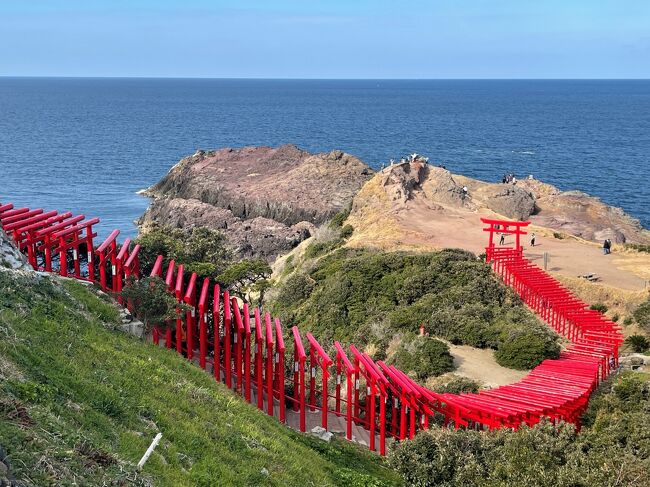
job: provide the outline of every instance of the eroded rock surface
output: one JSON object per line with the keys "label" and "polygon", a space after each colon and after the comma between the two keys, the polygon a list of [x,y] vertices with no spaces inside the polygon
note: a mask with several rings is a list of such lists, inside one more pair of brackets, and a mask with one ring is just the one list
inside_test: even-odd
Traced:
{"label": "eroded rock surface", "polygon": [[0,229],[0,266],[14,270],[30,270],[31,268],[24,255],[20,253],[17,249],[11,242],[3,230]]}
{"label": "eroded rock surface", "polygon": [[[454,174],[443,168],[431,166],[420,161],[414,161],[390,166],[381,171],[367,187],[378,187],[383,196],[371,191],[361,191],[353,204],[353,214],[359,224],[359,215],[369,215],[368,207],[376,207],[375,211],[384,211],[386,218],[390,212],[399,212],[411,205],[423,204],[433,212],[428,217],[433,219],[445,212],[478,212],[489,210],[507,219],[529,220],[536,225],[593,241],[602,241],[607,238],[617,243],[631,242],[650,243],[650,233],[641,226],[639,221],[626,214],[619,208],[608,206],[597,198],[578,191],[562,191],[551,185],[532,179],[519,180],[516,184],[490,183]],[[380,209],[377,203],[383,197],[389,204],[388,208]],[[402,213],[402,218],[406,218],[407,213]]]}
{"label": "eroded rock surface", "polygon": [[270,260],[290,250],[312,233],[314,226],[325,222],[347,205],[365,182],[372,177],[373,171],[359,159],[340,151],[318,154],[311,154],[292,145],[277,147],[247,147],[239,149],[223,149],[209,152],[201,151],[180,161],[162,180],[146,192],[154,200],[139,222],[145,231],[152,222],[184,228],[203,226],[224,231],[229,241],[240,257],[262,257]]}

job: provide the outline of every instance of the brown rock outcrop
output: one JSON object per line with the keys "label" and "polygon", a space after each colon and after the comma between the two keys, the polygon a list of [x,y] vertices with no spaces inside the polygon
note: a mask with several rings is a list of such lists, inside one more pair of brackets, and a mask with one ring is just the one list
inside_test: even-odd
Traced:
{"label": "brown rock outcrop", "polygon": [[639,221],[626,214],[622,209],[607,205],[597,198],[578,191],[568,191],[564,192],[551,185],[534,180],[524,180],[516,182],[518,186],[531,192],[535,198],[537,210],[529,219],[537,225],[554,229],[589,240],[601,241],[608,238],[617,243],[633,242],[646,243],[650,240],[648,233],[641,225]]}
{"label": "brown rock outcrop", "polygon": [[180,161],[162,180],[147,191],[147,195],[153,197],[153,202],[138,223],[145,229],[152,222],[179,227],[203,226],[223,230],[240,257],[261,257],[271,260],[279,254],[285,253],[309,236],[312,228],[326,221],[347,205],[365,182],[372,177],[373,171],[359,159],[340,151],[318,154],[311,154],[292,145],[285,145],[277,148],[263,147],[246,147],[239,149],[224,149],[208,152],[200,151]]}

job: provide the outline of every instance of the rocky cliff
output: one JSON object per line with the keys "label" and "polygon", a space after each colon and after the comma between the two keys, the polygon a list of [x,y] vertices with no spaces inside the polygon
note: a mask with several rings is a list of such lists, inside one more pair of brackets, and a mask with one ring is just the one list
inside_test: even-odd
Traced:
{"label": "rocky cliff", "polygon": [[159,182],[145,192],[154,200],[139,222],[144,231],[153,222],[184,228],[203,226],[222,230],[240,257],[262,257],[271,260],[280,254],[285,253],[309,236],[315,226],[326,221],[348,204],[366,181],[372,177],[373,171],[359,159],[340,151],[318,154],[311,154],[292,145],[285,145],[277,148],[263,147],[228,148],[210,152],[200,151],[182,160]]}
{"label": "rocky cliff", "polygon": [[9,239],[3,230],[0,229],[0,267],[8,268],[14,270],[29,270],[31,268],[23,254],[19,252]]}

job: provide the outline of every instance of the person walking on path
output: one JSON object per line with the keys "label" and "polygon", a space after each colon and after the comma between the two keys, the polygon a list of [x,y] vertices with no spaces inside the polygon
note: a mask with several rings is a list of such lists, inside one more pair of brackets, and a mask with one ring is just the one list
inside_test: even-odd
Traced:
{"label": "person walking on path", "polygon": [[611,241],[610,239],[606,239],[603,244],[603,251],[604,255],[607,255],[611,253]]}
{"label": "person walking on path", "polygon": [[531,236],[531,240],[530,242],[532,247],[536,246],[535,245],[535,242],[536,238],[535,233],[532,233]]}
{"label": "person walking on path", "polygon": [[505,243],[505,234],[501,233],[500,238],[499,245],[504,245]]}

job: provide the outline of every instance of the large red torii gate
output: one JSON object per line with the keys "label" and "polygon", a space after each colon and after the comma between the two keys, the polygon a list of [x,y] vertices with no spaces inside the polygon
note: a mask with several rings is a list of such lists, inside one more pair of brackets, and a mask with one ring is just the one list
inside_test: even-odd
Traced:
{"label": "large red torii gate", "polygon": [[[515,235],[515,244],[514,249],[521,252],[523,248],[521,244],[521,236],[528,234],[524,230],[531,222],[517,221],[509,221],[484,218],[482,216],[481,221],[487,225],[482,231],[489,232],[489,242],[486,251],[487,261],[491,262],[495,250],[494,235],[496,233]],[[499,248],[512,248],[508,246],[503,246]]]}

